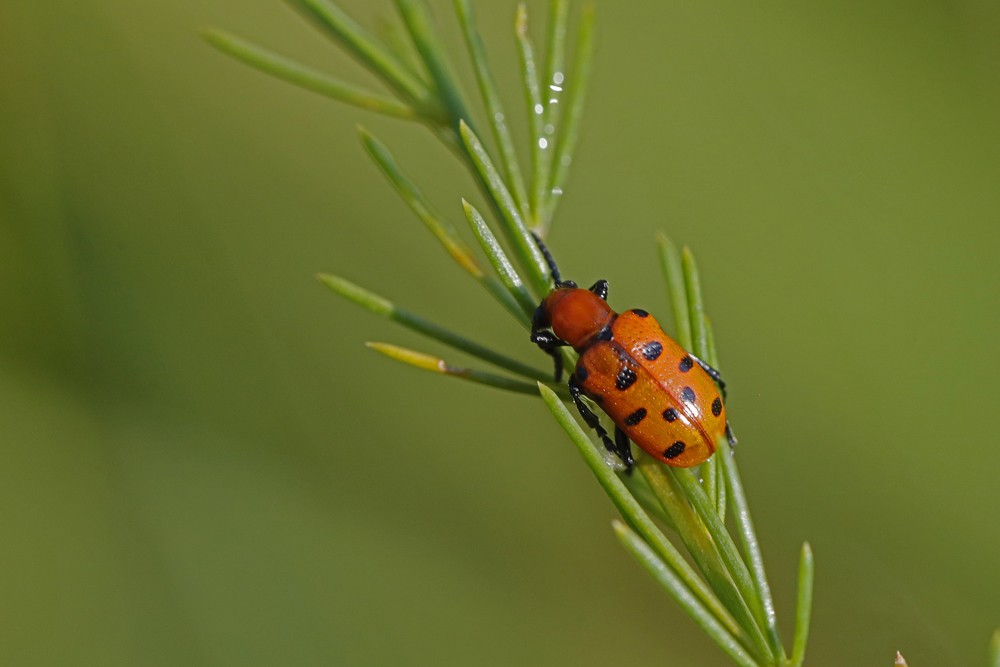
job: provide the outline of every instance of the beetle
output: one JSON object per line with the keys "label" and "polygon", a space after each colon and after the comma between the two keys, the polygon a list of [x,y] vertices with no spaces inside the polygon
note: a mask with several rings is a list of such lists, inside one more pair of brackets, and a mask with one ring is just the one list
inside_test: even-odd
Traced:
{"label": "beetle", "polygon": [[[562,380],[561,346],[572,346],[580,357],[568,381],[571,397],[585,423],[598,434],[606,448],[620,459],[628,472],[634,464],[630,440],[655,458],[671,466],[690,467],[706,461],[715,452],[717,439],[725,434],[731,446],[735,443],[725,412],[725,385],[718,371],[685,350],[662,330],[655,318],[646,311],[638,308],[617,313],[607,304],[608,282],[600,279],[588,289],[579,288],[574,281],[564,281],[549,250],[536,235],[536,241],[551,272],[554,287],[534,312],[530,340],[554,359],[556,383]],[[595,413],[583,400],[584,395],[601,408],[615,424],[613,441]]]}

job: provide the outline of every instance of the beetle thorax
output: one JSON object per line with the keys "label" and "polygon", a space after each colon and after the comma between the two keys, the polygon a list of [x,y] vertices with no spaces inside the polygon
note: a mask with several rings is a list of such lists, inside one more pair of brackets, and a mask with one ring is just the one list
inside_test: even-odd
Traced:
{"label": "beetle thorax", "polygon": [[589,290],[577,288],[561,288],[553,291],[545,298],[543,305],[550,318],[551,327],[555,335],[570,344],[579,352],[588,347],[599,333],[612,322],[615,314],[604,300]]}

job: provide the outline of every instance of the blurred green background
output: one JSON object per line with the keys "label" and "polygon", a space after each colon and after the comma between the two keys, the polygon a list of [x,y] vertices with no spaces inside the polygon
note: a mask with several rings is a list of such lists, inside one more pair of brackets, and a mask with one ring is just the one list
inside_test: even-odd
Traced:
{"label": "blurred green background", "polygon": [[[278,0],[4,1],[0,10],[0,662],[9,665],[724,665],[724,657],[620,549],[609,530],[612,507],[540,402],[404,369],[362,348],[366,339],[439,349],[331,295],[312,279],[317,270],[336,272],[526,360],[547,363],[515,324],[449,263],[364,155],[354,128],[360,121],[390,144],[443,211],[461,221],[458,196],[476,194],[471,180],[423,129],[342,106],[267,78],[212,51],[196,34],[200,25],[220,26],[361,84],[371,79]],[[551,243],[569,278],[611,280],[611,304],[667,312],[653,240],[658,228],[696,250],[730,392],[729,414],[741,441],[739,456],[785,629],[790,628],[798,547],[809,538],[818,560],[810,665],[888,665],[899,648],[915,667],[985,664],[989,635],[1000,622],[1000,450],[996,433],[1000,270],[1000,5],[985,0],[780,3],[600,2],[595,72],[577,160]],[[479,19],[512,109],[517,109],[511,2],[480,2]],[[431,2],[445,36],[469,74],[450,2]],[[342,2],[368,25],[392,3]],[[546,5],[529,2],[539,23]]]}

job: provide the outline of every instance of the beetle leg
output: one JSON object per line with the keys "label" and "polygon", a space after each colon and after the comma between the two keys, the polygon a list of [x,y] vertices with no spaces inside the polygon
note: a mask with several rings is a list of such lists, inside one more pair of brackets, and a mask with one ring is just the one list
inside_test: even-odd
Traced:
{"label": "beetle leg", "polygon": [[615,431],[615,437],[616,453],[625,464],[627,472],[631,472],[634,461],[631,450],[629,438],[625,432],[620,428],[616,426]]}
{"label": "beetle leg", "polygon": [[558,348],[568,344],[557,337],[554,333],[546,330],[550,324],[547,313],[543,307],[539,306],[534,313],[530,338],[532,342],[553,358],[555,382],[560,382],[563,368],[563,360]]}
{"label": "beetle leg", "polygon": [[602,300],[606,301],[607,299],[609,287],[607,280],[602,279],[594,283],[588,290],[592,292],[601,298]]}
{"label": "beetle leg", "polygon": [[733,433],[733,432],[727,420],[725,432],[731,451],[735,451],[735,447],[737,443],[737,440]]}
{"label": "beetle leg", "polygon": [[716,383],[719,387],[724,400],[727,397],[726,384],[722,378],[720,372],[703,361],[694,355],[690,355],[693,360],[706,371],[706,372]]}
{"label": "beetle leg", "polygon": [[571,375],[568,384],[571,396],[580,414],[587,426],[596,431],[607,450],[621,458],[626,467],[626,470],[630,471],[634,462],[626,443],[626,456],[623,457],[618,446],[612,441],[607,432],[602,426],[598,417],[582,400],[582,392],[575,375]]}
{"label": "beetle leg", "polygon": [[554,366],[554,374],[555,382],[560,383],[563,369],[563,360],[559,348],[568,344],[557,337],[551,332],[547,331],[533,331],[531,335],[531,341],[553,358]]}

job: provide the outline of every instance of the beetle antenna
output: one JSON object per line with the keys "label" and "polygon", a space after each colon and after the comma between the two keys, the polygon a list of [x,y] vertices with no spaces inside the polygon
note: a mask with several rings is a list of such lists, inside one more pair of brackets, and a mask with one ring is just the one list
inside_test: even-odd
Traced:
{"label": "beetle antenna", "polygon": [[550,251],[541,239],[534,231],[530,231],[550,270],[552,279],[557,286],[562,283],[560,272]]}

